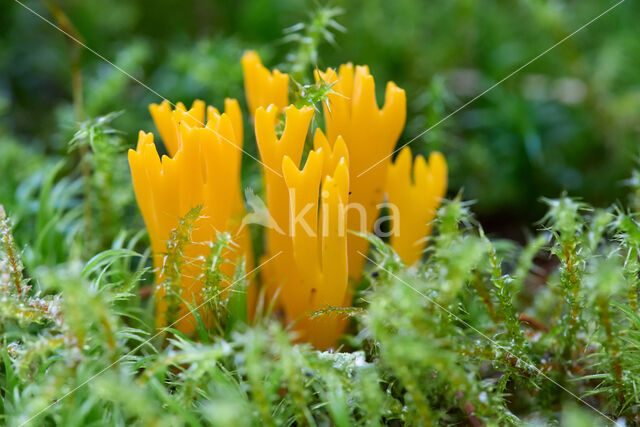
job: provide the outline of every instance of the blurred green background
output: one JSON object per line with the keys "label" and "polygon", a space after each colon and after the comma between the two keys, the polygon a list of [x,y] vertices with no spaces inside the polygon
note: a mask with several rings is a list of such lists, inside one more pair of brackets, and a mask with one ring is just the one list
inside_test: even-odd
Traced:
{"label": "blurred green background", "polygon": [[[473,209],[490,231],[516,238],[542,216],[541,196],[556,197],[563,191],[601,207],[624,199],[624,183],[637,161],[640,124],[640,38],[638,23],[640,3],[628,0],[411,144],[414,152],[444,151],[450,166],[450,196],[463,189],[464,198],[477,201]],[[381,103],[385,80],[393,80],[408,92],[408,120],[400,143],[406,142],[612,6],[610,1],[513,0],[509,1],[467,0],[342,0],[329,3],[344,10],[336,19],[347,31],[335,34],[335,44],[325,43],[320,47],[318,67],[334,66],[347,61],[369,65],[377,81]],[[319,3],[292,0],[196,1],[69,0],[54,2],[68,17],[86,44],[171,101],[189,103],[197,97],[220,107],[225,96],[237,97],[244,103],[239,57],[245,49],[258,49],[266,65],[287,69],[287,54],[296,49],[295,43],[285,41],[284,29],[307,20]],[[0,202],[19,211],[31,176],[68,152],[67,146],[78,127],[72,104],[72,57],[79,51],[58,31],[13,0],[0,2]],[[159,101],[157,96],[85,49],[80,55],[85,119],[125,110],[111,125],[124,133],[125,146],[134,147],[138,129],[154,130],[146,105]],[[48,19],[55,20],[45,2],[30,0],[24,4]],[[245,182],[252,183],[259,174],[246,160]],[[254,153],[251,130],[247,130],[245,145]],[[116,162],[126,170],[126,155],[121,151]],[[127,208],[135,212],[133,199],[125,197]]]}

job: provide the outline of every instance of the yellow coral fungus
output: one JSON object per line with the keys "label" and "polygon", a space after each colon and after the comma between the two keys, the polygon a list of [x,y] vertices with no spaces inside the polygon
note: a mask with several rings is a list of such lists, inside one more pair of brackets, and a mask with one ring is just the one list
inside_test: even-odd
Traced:
{"label": "yellow coral fungus", "polygon": [[420,154],[413,163],[413,176],[412,172],[412,155],[409,147],[405,147],[397,157],[394,163],[390,164],[387,179],[387,187],[388,201],[394,208],[389,210],[394,214],[392,219],[393,223],[390,244],[407,265],[411,265],[420,259],[426,244],[426,238],[431,232],[431,223],[435,217],[435,213],[446,191],[447,181],[447,166],[443,155],[437,152],[431,153],[428,163]]}
{"label": "yellow coral fungus", "polygon": [[[289,313],[294,311],[301,314],[295,318],[294,329],[301,333],[301,338],[322,349],[332,347],[347,325],[344,319],[334,316],[311,317],[314,312],[331,307],[349,306],[347,251],[346,224],[346,206],[348,202],[349,175],[346,157],[335,158],[334,153],[328,153],[323,147],[310,152],[304,167],[301,171],[289,157],[284,157],[282,168],[289,191],[291,218],[297,219],[292,225],[291,234],[295,263],[300,278],[296,286],[297,297],[294,306],[286,306]],[[343,141],[337,141],[336,145],[344,145]],[[327,168],[333,172],[325,174]]]}
{"label": "yellow coral fungus", "polygon": [[[273,304],[297,333],[299,338],[323,349],[334,346],[348,323],[343,317],[325,314],[352,305],[352,291],[348,283],[349,277],[358,279],[362,273],[368,241],[347,231],[372,232],[386,193],[393,207],[391,244],[408,265],[420,259],[437,205],[446,190],[446,163],[440,153],[432,153],[428,163],[419,155],[412,164],[410,149],[403,150],[393,164],[388,160],[405,123],[406,105],[405,93],[392,82],[387,83],[384,107],[379,108],[376,101],[374,80],[366,66],[342,65],[337,73],[331,69],[316,72],[316,79],[332,86],[324,113],[327,133],[317,128],[313,137],[313,147],[301,169],[303,153],[314,111],[312,106],[297,108],[288,104],[288,75],[266,69],[255,52],[245,52],[242,60],[247,100],[254,119],[255,135],[262,164],[266,206],[254,196],[248,203],[257,211],[245,216],[239,181],[243,133],[241,112],[236,100],[225,100],[225,114],[197,100],[188,111],[180,102],[173,111],[169,102],[150,106],[151,114],[170,156],[159,159],[152,135],[141,132],[137,150],[131,150],[129,156],[136,195],[151,238],[157,282],[157,316],[159,326],[167,323],[166,287],[167,277],[167,243],[179,225],[179,219],[200,205],[190,236],[180,255],[185,259],[180,265],[180,295],[185,301],[198,303],[203,299],[202,261],[208,250],[206,243],[216,239],[216,232],[227,231],[234,235],[238,247],[223,254],[228,262],[222,265],[223,273],[230,274],[237,259],[243,255],[251,263],[247,224],[256,222],[266,226],[264,264],[261,276],[267,302]],[[192,331],[191,321],[185,320],[177,326],[185,332]],[[255,310],[255,300],[250,292],[248,312]],[[187,313],[183,304],[179,314]]]}
{"label": "yellow coral fungus", "polygon": [[[273,105],[266,109],[258,107],[255,117],[256,137],[262,161],[267,166],[264,171],[267,204],[273,225],[267,229],[267,258],[280,254],[262,274],[269,298],[273,298],[277,289],[281,292],[278,306],[283,308],[286,318],[304,338],[320,348],[327,348],[333,344],[345,326],[345,319],[331,318],[310,320],[312,313],[323,308],[350,305],[350,299],[347,292],[346,211],[348,196],[348,157],[346,144],[341,137],[337,137],[332,147],[324,134],[319,129],[314,136],[315,150],[309,153],[304,170],[300,172],[298,168],[313,111],[311,107],[296,108],[292,106],[285,108],[285,125],[283,135],[278,139],[276,135],[277,108]],[[320,210],[324,228],[318,228],[318,214]],[[323,191],[319,199],[319,186],[324,179]],[[282,171],[281,175],[275,174],[276,169]],[[319,230],[324,234],[319,237]]]}
{"label": "yellow coral fungus", "polygon": [[309,107],[298,109],[293,106],[285,108],[286,123],[282,135],[279,139],[276,134],[277,108],[273,105],[266,109],[261,107],[256,110],[255,119],[255,131],[258,148],[262,162],[266,165],[264,172],[266,199],[273,226],[267,229],[266,254],[267,259],[280,254],[265,270],[263,275],[269,298],[273,298],[275,292],[279,287],[282,291],[282,298],[291,300],[296,291],[295,285],[298,281],[296,272],[293,266],[293,249],[289,234],[290,230],[288,192],[284,178],[281,172],[283,158],[287,156],[299,164],[302,154],[305,140],[313,113],[313,109]]}
{"label": "yellow coral fungus", "polygon": [[[249,238],[246,230],[239,231],[240,222],[245,211],[240,192],[241,128],[237,129],[239,109],[236,100],[226,100],[226,113],[220,114],[213,108],[209,108],[207,126],[199,125],[195,119],[200,119],[204,114],[204,104],[197,100],[193,109],[200,115],[194,118],[189,115],[181,104],[177,106],[176,111],[171,111],[167,102],[151,108],[158,128],[172,157],[159,158],[152,134],[140,132],[137,149],[129,151],[129,160],[136,197],[151,239],[157,286],[156,299],[156,318],[159,326],[167,324],[166,314],[167,304],[164,298],[167,291],[165,282],[166,272],[165,258],[170,234],[178,225],[178,221],[194,208],[200,206],[202,211],[194,223],[190,240],[181,251],[185,262],[181,264],[180,279],[180,297],[188,303],[200,303],[202,299],[203,277],[202,265],[212,242],[216,240],[217,233],[227,231],[232,235],[237,246],[226,250],[224,256],[229,262],[222,265],[222,272],[232,276],[236,260],[245,256],[247,264],[251,264]],[[177,328],[185,333],[193,330],[193,318],[186,317],[178,323]],[[178,313],[179,318],[187,313],[187,308],[183,303]]]}
{"label": "yellow coral fungus", "polygon": [[289,83],[289,78],[288,74],[282,73],[276,69],[271,72],[264,67],[258,55],[255,51],[246,51],[242,58],[242,65],[244,77],[245,89],[245,93],[251,115],[254,115],[256,110],[260,107],[266,108],[273,104],[280,111],[284,109],[289,103],[288,91]]}
{"label": "yellow coral fungus", "polygon": [[[317,71],[316,78],[332,85],[333,93],[328,95],[329,105],[324,107],[327,135],[330,140],[334,140],[340,135],[346,140],[350,156],[349,172],[351,185],[350,206],[348,213],[348,229],[361,232],[372,232],[379,212],[379,206],[383,199],[389,160],[384,161],[371,168],[371,166],[390,155],[404,127],[406,115],[406,103],[405,92],[392,82],[387,83],[384,107],[380,109],[376,101],[374,80],[367,66],[341,65],[337,74],[335,70],[329,68],[325,72]],[[349,256],[349,275],[356,279],[360,277],[365,260],[359,253],[367,253],[368,241],[351,233],[348,238]]]}

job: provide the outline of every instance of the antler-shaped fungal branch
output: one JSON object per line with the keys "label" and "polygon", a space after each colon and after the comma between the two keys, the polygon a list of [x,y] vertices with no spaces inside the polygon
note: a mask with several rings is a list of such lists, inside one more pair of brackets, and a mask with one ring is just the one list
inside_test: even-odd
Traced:
{"label": "antler-shaped fungal branch", "polygon": [[[345,138],[351,159],[349,167],[351,190],[350,200],[352,204],[363,207],[364,211],[356,209],[348,209],[348,228],[360,232],[371,232],[379,213],[379,206],[383,199],[384,188],[390,155],[404,126],[406,117],[406,93],[392,82],[387,82],[384,106],[380,110],[376,100],[374,79],[366,66],[354,66],[350,63],[340,66],[338,73],[329,67],[325,72],[316,71],[316,79],[333,85],[332,92],[328,96],[328,105],[324,105],[324,114],[328,139],[335,140],[339,134]],[[348,237],[349,255],[349,275],[354,278],[360,278],[365,259],[358,252],[367,253],[368,241],[351,233]]]}
{"label": "antler-shaped fungal branch", "polygon": [[290,228],[289,223],[289,205],[288,190],[282,174],[282,159],[287,156],[299,164],[313,111],[312,107],[304,107],[300,109],[290,106],[284,109],[285,117],[285,127],[280,139],[276,133],[276,126],[278,110],[275,105],[270,105],[267,109],[260,107],[255,111],[255,128],[256,138],[261,159],[265,166],[264,171],[264,176],[267,204],[271,221],[278,226],[266,229],[267,239],[267,252],[263,258],[267,259],[277,255],[269,265],[265,265],[262,275],[268,299],[272,300],[279,287],[282,291],[283,298],[288,298],[291,293],[288,289],[298,283],[298,276],[293,264],[293,249],[288,233]]}
{"label": "antler-shaped fungal branch", "polygon": [[[171,104],[167,99],[160,104],[151,104],[149,107],[150,112],[157,129],[170,156],[174,156],[179,148],[180,136],[179,138],[178,124],[183,123],[191,127],[203,127],[205,124],[205,110],[207,114],[207,120],[211,119],[212,115],[219,115],[219,111],[214,107],[210,106],[205,109],[205,103],[201,100],[195,100],[192,105],[191,109],[187,110],[182,102],[177,103],[172,111]],[[235,139],[229,142],[238,141],[241,149],[243,138],[242,114],[237,100],[227,98],[225,101],[225,112],[230,118],[232,122],[235,135]]]}
{"label": "antler-shaped fungal branch", "polygon": [[266,108],[273,104],[281,112],[289,103],[288,93],[289,79],[289,74],[279,72],[276,68],[271,72],[263,65],[258,55],[255,51],[246,51],[242,58],[242,65],[244,77],[245,89],[245,93],[250,112],[253,117],[256,110],[261,107]]}
{"label": "antler-shaped fungal branch", "polygon": [[[170,154],[174,146],[173,157],[164,156],[160,159],[151,133],[140,132],[136,150],[129,150],[129,160],[136,197],[151,239],[157,286],[156,299],[156,319],[159,327],[167,323],[166,280],[169,266],[165,262],[168,251],[167,242],[179,225],[179,220],[199,206],[199,214],[190,227],[190,235],[180,251],[181,260],[178,274],[180,298],[189,303],[198,303],[202,302],[203,278],[203,262],[218,234],[225,231],[230,233],[236,246],[226,250],[223,255],[227,262],[223,263],[221,269],[224,274],[232,277],[236,260],[244,256],[247,264],[251,265],[249,236],[246,230],[239,230],[244,208],[240,192],[240,167],[242,142],[241,118],[237,100],[226,100],[224,114],[210,107],[207,112],[208,117],[207,126],[197,123],[204,114],[204,102],[196,101],[190,111],[198,113],[192,117],[179,103],[175,111],[170,111],[168,102],[150,108],[156,117],[156,122]],[[177,328],[186,333],[193,331],[194,323],[192,318],[187,317],[178,323]],[[187,307],[181,303],[177,314],[180,318],[187,313]]]}
{"label": "antler-shaped fungal branch", "polygon": [[[282,168],[290,195],[291,217],[291,237],[293,245],[295,264],[299,272],[300,280],[293,296],[285,301],[287,313],[296,320],[294,327],[301,335],[301,339],[312,343],[315,347],[323,349],[332,347],[344,330],[346,319],[328,315],[312,317],[313,313],[329,307],[341,307],[350,305],[350,294],[348,290],[347,243],[346,228],[346,207],[348,203],[349,183],[348,162],[345,143],[340,137],[336,142],[333,151],[327,145],[310,152],[304,167],[301,171],[290,158],[284,157]],[[321,145],[327,142],[323,135],[316,134],[316,140]],[[346,154],[339,158],[335,156],[342,153]]]}
{"label": "antler-shaped fungal branch", "polygon": [[430,153],[428,164],[422,155],[418,155],[412,165],[412,155],[409,147],[405,147],[396,158],[395,162],[390,164],[387,180],[388,203],[391,207],[392,223],[391,245],[407,265],[411,265],[419,260],[426,245],[426,239],[430,234],[435,213],[445,194],[447,185],[447,165],[443,155],[438,152]]}

